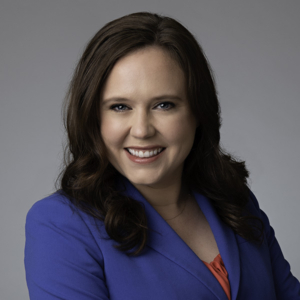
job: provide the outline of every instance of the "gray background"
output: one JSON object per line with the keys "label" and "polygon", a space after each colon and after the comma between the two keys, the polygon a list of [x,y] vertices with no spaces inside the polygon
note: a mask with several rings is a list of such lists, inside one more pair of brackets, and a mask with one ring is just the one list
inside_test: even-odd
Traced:
{"label": "gray background", "polygon": [[1,169],[0,186],[1,199],[0,224],[1,243],[0,294],[1,299],[28,299],[23,263],[25,215],[33,203],[54,191],[54,182],[59,170],[62,154],[63,129],[61,121],[61,103],[76,63],[85,45],[98,29],[111,20],[126,14],[139,11],[148,11],[162,13],[177,18],[196,36],[202,45],[215,72],[223,115],[222,140],[224,147],[246,161],[251,174],[250,184],[260,203],[262,209],[267,212],[285,256],[290,263],[295,276],[300,278],[299,248],[300,244],[299,192],[300,146],[299,138],[300,88],[300,33],[300,1],[236,0],[203,0],[166,1],[148,0],[72,1],[70,0],[1,1],[0,18],[1,67],[0,152]]}

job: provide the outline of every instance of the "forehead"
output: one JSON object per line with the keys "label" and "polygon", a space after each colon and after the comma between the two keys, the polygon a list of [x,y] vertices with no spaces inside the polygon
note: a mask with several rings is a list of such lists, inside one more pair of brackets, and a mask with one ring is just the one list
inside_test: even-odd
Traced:
{"label": "forehead", "polygon": [[139,95],[146,94],[174,93],[179,94],[185,93],[185,77],[183,72],[176,61],[174,60],[166,50],[156,46],[152,46],[146,48],[140,49],[129,54],[119,60],[115,65],[109,75],[103,89],[103,97],[114,97],[116,93],[141,94]]}

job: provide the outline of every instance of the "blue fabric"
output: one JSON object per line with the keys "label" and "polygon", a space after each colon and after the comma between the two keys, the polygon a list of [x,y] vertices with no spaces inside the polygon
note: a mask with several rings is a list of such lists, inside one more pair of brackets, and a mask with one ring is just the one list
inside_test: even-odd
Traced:
{"label": "blue fabric", "polygon": [[[65,299],[70,300],[169,300],[200,300],[227,300],[226,295],[216,279],[203,263],[133,186],[126,180],[126,193],[144,204],[150,229],[148,242],[144,253],[137,257],[130,257],[112,247],[116,243],[109,238],[101,221],[94,219],[72,206],[68,199],[57,193],[35,203],[28,213],[26,224],[25,266],[27,283],[31,300]],[[265,242],[259,246],[248,242],[238,236],[220,220],[208,199],[202,195],[194,193],[195,198],[211,226],[229,277],[232,299],[250,300],[300,299],[300,285],[298,280],[292,276],[289,265],[283,256],[267,217],[260,209],[253,193],[248,207],[252,213],[262,218],[265,226]]]}

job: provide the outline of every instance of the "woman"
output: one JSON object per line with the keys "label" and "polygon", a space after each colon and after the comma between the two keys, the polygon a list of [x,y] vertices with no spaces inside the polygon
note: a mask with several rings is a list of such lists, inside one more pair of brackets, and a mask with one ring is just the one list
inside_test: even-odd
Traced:
{"label": "woman", "polygon": [[66,164],[60,180],[60,189],[52,195],[36,203],[28,213],[26,227],[25,266],[28,286],[31,299],[244,299],[300,299],[300,283],[291,275],[289,264],[285,261],[266,216],[259,208],[257,201],[247,186],[248,173],[243,162],[237,161],[220,149],[220,116],[218,100],[210,68],[201,49],[191,33],[175,20],[149,13],[135,13],[107,23],[91,40],[78,64],[67,96],[66,111],[66,127],[69,141]]}

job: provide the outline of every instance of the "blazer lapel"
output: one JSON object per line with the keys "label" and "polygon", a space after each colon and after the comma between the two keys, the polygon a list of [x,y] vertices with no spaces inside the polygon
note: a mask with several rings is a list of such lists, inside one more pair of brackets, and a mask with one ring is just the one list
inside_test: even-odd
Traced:
{"label": "blazer lapel", "polygon": [[[222,288],[216,279],[204,264],[197,256],[177,234],[152,206],[127,179],[123,179],[127,190],[124,193],[136,200],[143,203],[147,217],[148,227],[149,228],[147,246],[151,248],[185,269],[188,272],[194,276],[200,281],[220,300],[228,300],[226,295]],[[230,263],[227,256],[230,256],[226,248],[222,245],[223,239],[217,244],[224,252],[224,256],[226,252],[226,264]],[[216,233],[221,233],[219,228],[215,229]],[[197,195],[197,201],[200,200],[200,195]]]}
{"label": "blazer lapel", "polygon": [[233,300],[237,298],[240,280],[240,260],[239,251],[235,235],[233,231],[225,224],[221,220],[216,213],[214,208],[210,202],[207,198],[200,194],[195,192],[194,195],[211,228],[215,238],[222,258],[227,271],[231,289],[231,299]]}

